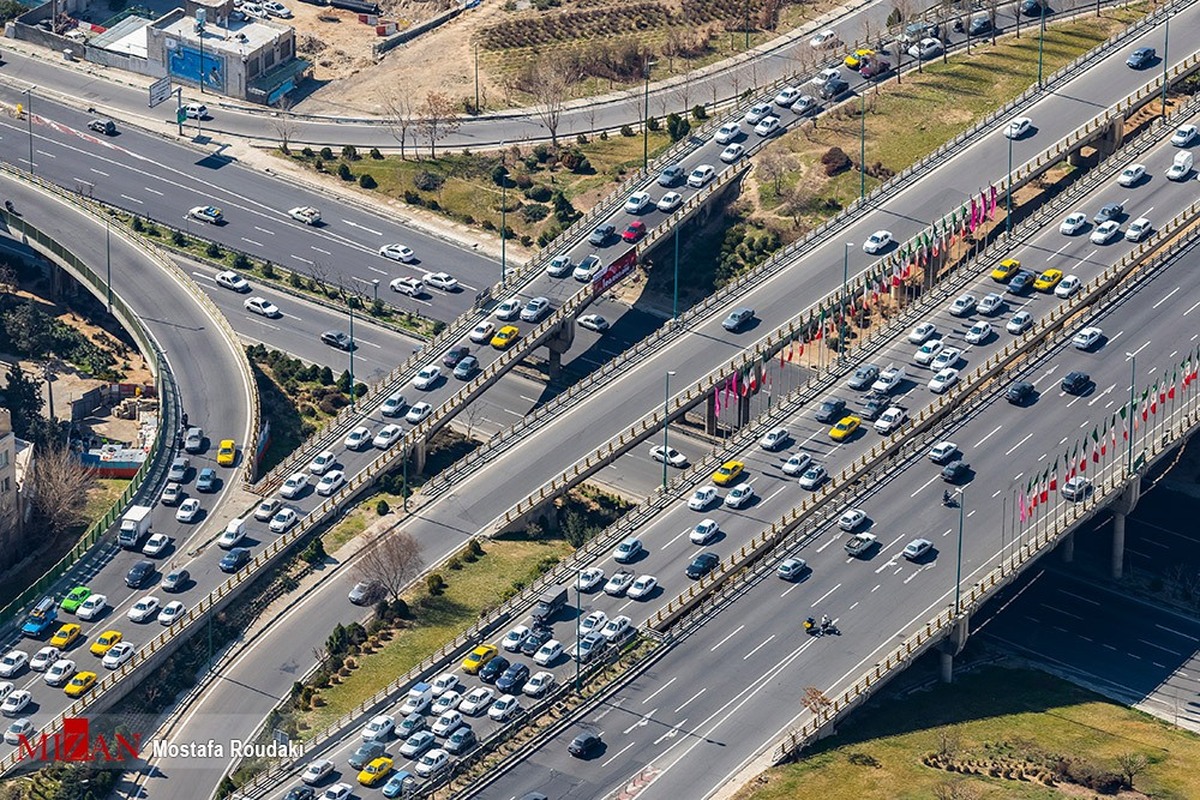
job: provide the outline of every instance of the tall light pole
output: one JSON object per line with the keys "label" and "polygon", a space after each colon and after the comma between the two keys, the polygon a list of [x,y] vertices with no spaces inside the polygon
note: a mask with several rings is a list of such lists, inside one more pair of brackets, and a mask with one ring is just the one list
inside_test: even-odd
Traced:
{"label": "tall light pole", "polygon": [[1127,475],[1132,475],[1132,459],[1133,437],[1128,427],[1134,424],[1134,414],[1136,413],[1135,400],[1136,364],[1136,354],[1127,352],[1126,355],[1131,361],[1131,373],[1129,393],[1129,420],[1126,430],[1127,438]]}
{"label": "tall light pole", "polygon": [[1012,191],[1012,152],[1013,140],[1011,136],[1008,137],[1008,163],[1006,193],[1006,239],[1011,236]]}
{"label": "tall light pole", "polygon": [[667,486],[668,470],[668,449],[669,413],[670,380],[671,376],[675,375],[675,371],[667,371],[665,375],[664,406],[663,445],[663,451],[662,456],[663,460],[662,487],[665,490]]}
{"label": "tall light pole", "polygon": [[23,92],[26,96],[26,114],[28,131],[29,153],[29,171],[32,176],[34,173],[34,143],[32,129],[32,112],[31,108],[32,98],[32,91],[38,87],[36,85],[32,85]]}
{"label": "tall light pole", "polygon": [[506,221],[506,190],[508,179],[508,173],[506,165],[506,142],[502,141],[500,145],[501,149],[501,166],[503,167],[502,182],[501,227],[500,231],[501,239],[501,285],[502,289],[506,287],[506,242],[507,238]]}
{"label": "tall light pole", "polygon": [[580,581],[581,569],[576,574],[575,588],[576,596],[576,621],[575,630],[576,634],[575,659],[575,689],[577,694],[581,694],[580,654],[582,609],[580,595]]}
{"label": "tall light pole", "polygon": [[373,293],[373,301],[378,303],[378,290],[380,282],[380,279],[372,279]]}
{"label": "tall light pole", "polygon": [[480,113],[479,82],[478,55],[478,43],[476,43],[474,47],[474,72],[475,94],[474,112],[477,117]]}
{"label": "tall light pole", "polygon": [[1168,73],[1169,31],[1169,25],[1171,9],[1168,5],[1166,15],[1164,42],[1162,84],[1162,118],[1165,119],[1167,111]]}
{"label": "tall light pole", "polygon": [[959,489],[959,513],[956,574],[955,599],[954,613],[957,617],[960,611],[961,585],[962,553],[964,528],[965,508],[965,486]]}
{"label": "tall light pole", "polygon": [[106,281],[106,303],[107,311],[111,314],[112,306],[111,247],[110,233],[111,215],[105,212],[106,234],[106,268],[107,272]]}
{"label": "tall light pole", "polygon": [[349,302],[347,303],[349,318],[349,369],[350,383],[349,388],[351,407],[355,405],[356,396],[355,392],[354,371],[354,352],[355,348],[353,324],[354,323],[353,306]]}
{"label": "tall light pole", "polygon": [[644,102],[642,128],[643,126],[643,169],[648,171],[648,134],[649,130],[648,125],[649,118],[648,105],[648,88],[649,84],[650,70],[657,62],[647,59],[644,68]]}
{"label": "tall light pole", "polygon": [[865,97],[866,93],[865,88],[860,94],[861,101],[860,114],[860,201],[865,199],[865,170],[866,166],[865,161]]}
{"label": "tall light pole", "polygon": [[673,310],[672,319],[674,324],[678,323],[679,273],[679,230],[682,226],[682,222],[675,225],[674,236],[674,271],[673,294]]}
{"label": "tall light pole", "polygon": [[846,332],[845,319],[845,313],[847,306],[848,268],[848,254],[850,249],[855,244],[852,242],[844,242],[843,277],[841,295],[839,319],[840,319],[839,342],[839,362],[843,360],[845,356],[846,348],[845,336]]}
{"label": "tall light pole", "polygon": [[[1038,49],[1038,85],[1040,89],[1043,84],[1043,45],[1045,29],[1045,19],[1046,9],[1040,6],[1040,25]],[[1019,9],[1018,11],[1018,19],[1019,17]]]}

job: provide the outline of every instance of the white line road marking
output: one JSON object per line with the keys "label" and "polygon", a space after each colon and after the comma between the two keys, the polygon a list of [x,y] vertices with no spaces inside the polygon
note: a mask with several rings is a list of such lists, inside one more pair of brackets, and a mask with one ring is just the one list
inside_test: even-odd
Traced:
{"label": "white line road marking", "polygon": [[603,763],[601,766],[604,767],[608,766],[611,762],[615,760],[625,752],[636,744],[636,742],[631,742]]}
{"label": "white line road marking", "polygon": [[275,235],[275,232],[258,226],[254,226],[255,230],[271,235]]}
{"label": "white line road marking", "polygon": [[1189,314],[1198,307],[1200,307],[1200,302],[1197,302],[1187,309],[1183,314],[1183,316],[1187,316]]}
{"label": "white line road marking", "polygon": [[810,607],[814,608],[826,599],[842,585],[840,582],[829,590],[819,598],[815,601],[814,601]]}
{"label": "white line road marking", "polygon": [[677,713],[683,708],[699,697],[707,691],[707,687],[704,687],[678,707],[674,709],[673,713]]}
{"label": "white line road marking", "polygon": [[125,194],[121,194],[120,197],[127,200],[140,204],[144,204],[142,200]]}
{"label": "white line road marking", "polygon": [[800,586],[800,583],[796,583],[781,593],[780,598],[785,597]]}
{"label": "white line road marking", "polygon": [[668,549],[670,546],[682,536],[690,533],[692,529],[685,528],[682,532],[678,534],[666,543],[664,545],[661,549],[664,550]]}
{"label": "white line road marking", "polygon": [[1183,653],[1178,652],[1152,642],[1142,639],[1137,640],[1146,645],[1163,651],[1178,657],[1182,657]]}
{"label": "white line road marking", "polygon": [[1049,256],[1046,260],[1048,262],[1052,260],[1055,257],[1059,255],[1066,249],[1070,246],[1070,243],[1065,244],[1056,251]]}
{"label": "white line road marking", "polygon": [[313,261],[299,256],[294,254],[290,254],[290,257],[302,262],[312,265]]}
{"label": "white line road marking", "polygon": [[1083,617],[1074,614],[1042,602],[1041,607],[1072,618],[1078,620],[1083,620]]}
{"label": "white line road marking", "polygon": [[992,431],[987,434],[979,441],[975,444],[975,448],[978,448],[984,444],[987,440],[989,438],[1001,429],[1004,425],[997,425]]}
{"label": "white line road marking", "polygon": [[638,727],[644,727],[648,725],[653,716],[657,712],[657,707],[649,712],[636,722],[622,732],[628,734]]}
{"label": "white line road marking", "polygon": [[1050,367],[1045,373],[1036,379],[1031,382],[1035,386],[1040,382],[1046,378],[1052,375],[1057,369],[1059,365],[1055,364]]}
{"label": "white line road marking", "polygon": [[1032,436],[1032,432],[1030,432],[1005,453],[1006,456],[1010,455]]}
{"label": "white line road marking", "polygon": [[777,637],[773,634],[765,640],[759,645],[743,656],[743,660],[747,660],[751,657],[760,649],[765,646]]}
{"label": "white line road marking", "polygon": [[1059,592],[1060,593],[1073,598],[1077,600],[1085,602],[1095,606],[1100,606],[1099,602],[1079,595],[1069,591],[1060,589]]}
{"label": "white line road marking", "polygon": [[687,717],[671,727],[663,734],[654,740],[653,744],[657,745],[666,739],[676,737],[687,721]]}
{"label": "white line road marking", "polygon": [[936,480],[940,479],[940,475],[935,474],[934,476],[929,479],[929,480],[910,495],[910,498],[914,497],[930,485]]}
{"label": "white line road marking", "polygon": [[1129,356],[1136,357],[1143,350],[1152,343],[1148,341],[1140,347],[1128,354],[1126,360],[1129,360]]}
{"label": "white line road marking", "polygon": [[147,186],[142,188],[146,191],[159,196],[164,196],[163,192],[152,188]]}
{"label": "white line road marking", "polygon": [[333,255],[330,251],[317,247],[314,245],[310,245],[311,249],[326,255]]}
{"label": "white line road marking", "polygon": [[368,266],[368,269],[381,275],[387,276],[389,274],[386,270],[379,269],[373,266]]}
{"label": "white line road marking", "polygon": [[347,225],[367,232],[379,236],[383,236],[382,232],[367,227],[358,223],[348,220],[343,219],[342,222]]}
{"label": "white line road marking", "polygon": [[262,243],[245,237],[241,237],[243,241],[256,246],[261,247]]}
{"label": "white line road marking", "polygon": [[1159,301],[1152,305],[1152,309],[1158,309],[1160,305],[1166,302],[1178,292],[1180,291],[1180,287],[1177,287],[1174,289],[1159,300]]}
{"label": "white line road marking", "polygon": [[1195,642],[1200,642],[1200,638],[1193,636],[1159,624],[1155,624],[1155,627],[1167,632],[1177,635]]}
{"label": "white line road marking", "polygon": [[110,174],[101,170],[100,170],[93,167],[89,169],[92,172],[105,177],[110,177]]}
{"label": "white line road marking", "polygon": [[710,652],[713,652],[735,635],[741,631],[746,626],[741,625],[721,640],[710,649]]}
{"label": "white line road marking", "polygon": [[677,676],[670,679],[670,680],[641,702],[644,704],[648,702],[671,685],[677,680]]}

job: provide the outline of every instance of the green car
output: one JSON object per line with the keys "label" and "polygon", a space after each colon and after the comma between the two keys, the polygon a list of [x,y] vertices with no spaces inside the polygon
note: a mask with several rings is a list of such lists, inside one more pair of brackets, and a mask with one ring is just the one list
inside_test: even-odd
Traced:
{"label": "green car", "polygon": [[79,586],[72,589],[64,599],[61,604],[62,610],[69,613],[75,613],[79,607],[92,593],[89,588],[83,586]]}

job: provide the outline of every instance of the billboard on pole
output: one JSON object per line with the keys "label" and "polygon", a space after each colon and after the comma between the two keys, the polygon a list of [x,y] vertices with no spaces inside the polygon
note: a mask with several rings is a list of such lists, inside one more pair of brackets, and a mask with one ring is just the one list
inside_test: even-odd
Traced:
{"label": "billboard on pole", "polygon": [[149,107],[152,108],[163,102],[169,98],[171,94],[171,81],[169,76],[164,76],[150,85],[149,90]]}

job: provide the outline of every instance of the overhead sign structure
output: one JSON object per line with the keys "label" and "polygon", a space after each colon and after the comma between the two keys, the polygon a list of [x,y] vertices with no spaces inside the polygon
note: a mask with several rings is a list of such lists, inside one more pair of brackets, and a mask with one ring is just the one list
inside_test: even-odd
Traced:
{"label": "overhead sign structure", "polygon": [[152,108],[167,100],[171,94],[171,81],[169,76],[164,76],[150,85],[149,90],[149,107]]}

